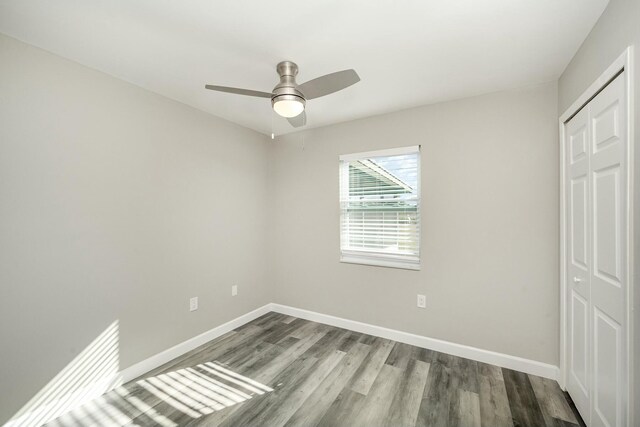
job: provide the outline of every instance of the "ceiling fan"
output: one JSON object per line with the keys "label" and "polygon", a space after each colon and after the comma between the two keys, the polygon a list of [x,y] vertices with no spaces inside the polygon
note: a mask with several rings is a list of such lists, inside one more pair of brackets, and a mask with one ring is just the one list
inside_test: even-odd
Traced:
{"label": "ceiling fan", "polygon": [[318,98],[346,88],[360,81],[358,74],[352,69],[345,70],[325,75],[299,85],[295,82],[295,77],[298,73],[298,66],[292,61],[283,61],[278,64],[276,68],[280,81],[271,92],[267,92],[213,85],[205,85],[205,89],[237,94],[271,99],[272,107],[277,114],[286,118],[293,127],[305,126],[306,122],[305,106],[307,100]]}

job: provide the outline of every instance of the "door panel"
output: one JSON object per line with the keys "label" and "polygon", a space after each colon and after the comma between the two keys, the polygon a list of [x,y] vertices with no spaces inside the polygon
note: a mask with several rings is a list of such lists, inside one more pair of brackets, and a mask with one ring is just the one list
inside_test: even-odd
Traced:
{"label": "door panel", "polygon": [[570,153],[570,158],[572,164],[586,157],[587,142],[586,127],[586,120],[584,124],[577,129],[571,134],[569,139]]}
{"label": "door panel", "polygon": [[615,167],[599,172],[594,172],[593,186],[594,200],[594,273],[598,278],[608,281],[615,286],[619,286],[621,277],[620,240],[621,231],[617,220],[619,216],[620,199],[619,190],[620,186],[619,165]]}
{"label": "door panel", "polygon": [[588,249],[586,240],[587,236],[587,179],[585,175],[579,178],[571,181],[571,203],[570,207],[571,223],[571,240],[570,249],[572,262],[576,268],[582,268],[586,273],[587,269],[587,259]]}
{"label": "door panel", "polygon": [[588,359],[589,349],[587,332],[588,318],[589,311],[587,302],[578,292],[572,291],[571,306],[571,316],[573,328],[570,335],[572,343],[571,347],[572,349],[570,356],[571,366],[570,374],[572,378],[572,382],[579,387],[579,391],[588,397],[588,374],[589,368]]}
{"label": "door panel", "polygon": [[594,327],[594,347],[595,351],[594,358],[594,369],[595,373],[593,391],[593,408],[596,421],[596,425],[621,426],[621,404],[620,395],[621,391],[617,380],[620,376],[619,354],[621,350],[620,324],[599,310],[595,308]]}
{"label": "door panel", "polygon": [[618,118],[620,104],[618,99],[612,99],[611,105],[606,105],[599,111],[597,116],[593,116],[593,133],[594,151],[598,151],[605,148],[609,145],[620,141],[619,137],[620,135],[619,116]]}

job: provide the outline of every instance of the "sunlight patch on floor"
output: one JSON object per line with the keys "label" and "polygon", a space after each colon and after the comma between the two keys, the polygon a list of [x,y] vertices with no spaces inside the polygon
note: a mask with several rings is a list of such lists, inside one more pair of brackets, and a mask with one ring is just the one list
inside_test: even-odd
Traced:
{"label": "sunlight patch on floor", "polygon": [[243,402],[255,396],[271,392],[273,389],[259,382],[235,372],[229,368],[215,362],[209,362],[184,368],[147,378],[122,386],[54,420],[48,426],[65,427],[89,425],[103,427],[124,425],[129,423],[156,425],[164,427],[177,427],[176,419],[182,419],[185,415],[191,419],[196,419],[213,413]]}

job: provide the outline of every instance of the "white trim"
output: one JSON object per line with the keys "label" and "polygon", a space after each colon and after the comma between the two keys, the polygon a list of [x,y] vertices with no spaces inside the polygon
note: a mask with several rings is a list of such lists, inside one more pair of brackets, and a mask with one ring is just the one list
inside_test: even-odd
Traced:
{"label": "white trim", "polygon": [[383,267],[412,270],[421,270],[420,261],[404,261],[400,259],[396,260],[393,260],[389,258],[367,256],[365,255],[361,256],[354,254],[349,254],[347,255],[343,253],[340,258],[340,262],[351,264],[366,265]]}
{"label": "white trim", "polygon": [[553,365],[528,359],[441,340],[418,335],[356,321],[274,303],[270,305],[271,310],[283,314],[347,329],[404,343],[482,362],[554,380],[558,380],[559,372],[558,367]]}
{"label": "white trim", "polygon": [[371,158],[397,155],[412,154],[418,153],[420,150],[420,146],[418,145],[416,146],[400,147],[396,148],[386,149],[366,152],[362,152],[349,154],[340,155],[339,160],[342,161],[347,161],[358,160],[366,158]]}
{"label": "white trim", "polygon": [[566,318],[567,314],[565,309],[566,305],[566,262],[567,258],[566,249],[566,221],[565,166],[566,157],[564,129],[565,124],[561,117],[559,120],[560,144],[559,148],[560,152],[559,159],[560,180],[559,178],[560,192],[560,275],[560,354],[559,367],[560,373],[558,382],[562,390],[566,391],[567,377],[566,366],[567,368],[566,342],[567,326]]}
{"label": "white trim", "polygon": [[380,337],[469,359],[555,380],[559,379],[559,368],[553,365],[519,357],[427,337],[374,325],[274,303],[270,303],[172,347],[131,366],[121,371],[120,375],[124,383],[133,380],[158,367],[182,355],[271,311],[354,331]]}
{"label": "white trim", "polygon": [[185,341],[150,357],[125,369],[120,372],[123,382],[127,382],[139,377],[152,370],[206,343],[231,331],[271,311],[271,304],[267,304],[241,316]]}
{"label": "white trim", "polygon": [[626,67],[627,72],[626,81],[627,85],[628,137],[628,185],[627,216],[628,220],[627,227],[627,243],[628,269],[627,274],[628,280],[627,295],[628,305],[627,309],[628,361],[628,374],[629,378],[628,387],[628,410],[627,414],[628,426],[637,425],[639,415],[635,406],[635,397],[640,391],[635,389],[635,373],[634,369],[635,345],[634,339],[635,335],[635,307],[634,300],[636,281],[636,260],[635,243],[636,215],[635,198],[636,186],[635,181],[636,177],[635,168],[636,163],[635,154],[635,125],[634,82],[636,78],[634,64],[634,51],[632,45],[627,50]]}
{"label": "white trim", "polygon": [[565,139],[564,134],[565,122],[576,113],[621,71],[626,71],[624,76],[626,89],[628,122],[627,136],[628,140],[627,159],[627,228],[627,303],[626,309],[627,333],[627,371],[630,379],[627,383],[627,425],[632,427],[635,415],[633,409],[633,355],[633,335],[634,323],[633,319],[634,269],[634,213],[634,168],[635,160],[633,156],[635,143],[634,126],[633,80],[634,75],[633,64],[633,46],[629,46],[600,76],[559,118],[560,158],[560,255],[561,259],[560,274],[561,329],[560,344],[560,371],[558,381],[562,388],[566,390],[567,376],[567,356],[566,352],[567,334],[567,314],[565,309],[567,288],[566,277],[566,262],[567,258],[566,237],[565,170]]}

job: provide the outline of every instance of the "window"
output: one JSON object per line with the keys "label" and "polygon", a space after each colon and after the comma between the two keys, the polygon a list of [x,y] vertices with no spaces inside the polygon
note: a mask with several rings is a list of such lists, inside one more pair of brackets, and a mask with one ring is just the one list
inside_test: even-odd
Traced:
{"label": "window", "polygon": [[419,146],[409,147],[340,156],[341,253],[341,261],[355,263],[412,269],[420,269],[420,157]]}

